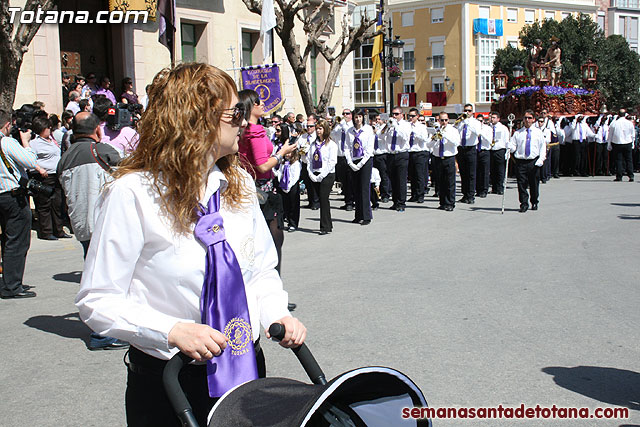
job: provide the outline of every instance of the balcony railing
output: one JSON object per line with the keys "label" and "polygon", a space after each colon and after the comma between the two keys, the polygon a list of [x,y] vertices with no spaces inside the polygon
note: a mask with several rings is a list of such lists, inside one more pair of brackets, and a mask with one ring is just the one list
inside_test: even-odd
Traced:
{"label": "balcony railing", "polygon": [[610,0],[610,6],[614,8],[640,10],[640,0]]}

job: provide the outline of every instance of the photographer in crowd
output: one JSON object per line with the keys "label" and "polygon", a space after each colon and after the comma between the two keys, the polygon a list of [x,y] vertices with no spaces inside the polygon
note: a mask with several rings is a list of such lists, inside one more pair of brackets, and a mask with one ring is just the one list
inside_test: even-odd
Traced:
{"label": "photographer in crowd", "polygon": [[125,157],[136,149],[138,142],[138,133],[132,128],[127,126],[115,131],[109,127],[107,123],[109,113],[109,109],[114,107],[114,104],[108,99],[104,97],[97,97],[94,103],[93,113],[97,115],[101,122],[100,124],[102,137],[101,142],[109,144],[117,150],[121,157]]}
{"label": "photographer in crowd", "polygon": [[37,157],[30,147],[31,131],[20,132],[20,142],[10,137],[12,125],[12,118],[10,113],[0,109],[0,153],[2,158],[0,162],[0,225],[2,229],[2,253],[3,273],[0,285],[0,297],[4,299],[13,298],[28,298],[37,296],[35,292],[29,291],[29,286],[22,284],[27,253],[30,245],[31,210],[27,201],[27,191],[20,183],[26,176],[26,169],[36,167]]}

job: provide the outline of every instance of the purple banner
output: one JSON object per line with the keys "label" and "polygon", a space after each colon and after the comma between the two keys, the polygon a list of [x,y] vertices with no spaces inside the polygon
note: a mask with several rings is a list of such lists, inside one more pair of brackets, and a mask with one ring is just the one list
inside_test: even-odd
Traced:
{"label": "purple banner", "polygon": [[284,102],[282,94],[280,79],[280,74],[278,65],[274,64],[254,67],[241,68],[242,89],[251,89],[257,92],[260,99],[264,104],[265,116],[280,108]]}

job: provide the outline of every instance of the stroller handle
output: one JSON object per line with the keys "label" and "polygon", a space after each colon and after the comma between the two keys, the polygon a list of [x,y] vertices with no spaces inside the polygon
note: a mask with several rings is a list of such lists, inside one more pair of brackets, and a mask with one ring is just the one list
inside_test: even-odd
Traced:
{"label": "stroller handle", "polygon": [[[327,384],[327,381],[323,372],[307,346],[304,343],[298,347],[291,349],[297,357],[310,379],[314,384],[321,385]],[[285,335],[285,328],[283,324],[275,323],[269,327],[269,334],[276,339],[281,342]]]}
{"label": "stroller handle", "polygon": [[167,363],[163,372],[163,382],[165,390],[173,408],[183,427],[198,427],[197,421],[193,413],[192,408],[186,396],[179,383],[179,374],[182,368],[194,360],[183,352],[177,352]]}

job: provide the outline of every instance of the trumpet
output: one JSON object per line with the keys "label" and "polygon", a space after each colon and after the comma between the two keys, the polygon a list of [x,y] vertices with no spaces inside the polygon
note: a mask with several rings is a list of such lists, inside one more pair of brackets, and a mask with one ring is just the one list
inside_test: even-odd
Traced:
{"label": "trumpet", "polygon": [[461,122],[467,119],[470,116],[466,113],[462,113],[455,121],[453,124],[454,127],[458,125]]}
{"label": "trumpet", "polygon": [[444,138],[443,137],[440,127],[437,132],[431,137],[432,141],[436,141]]}

